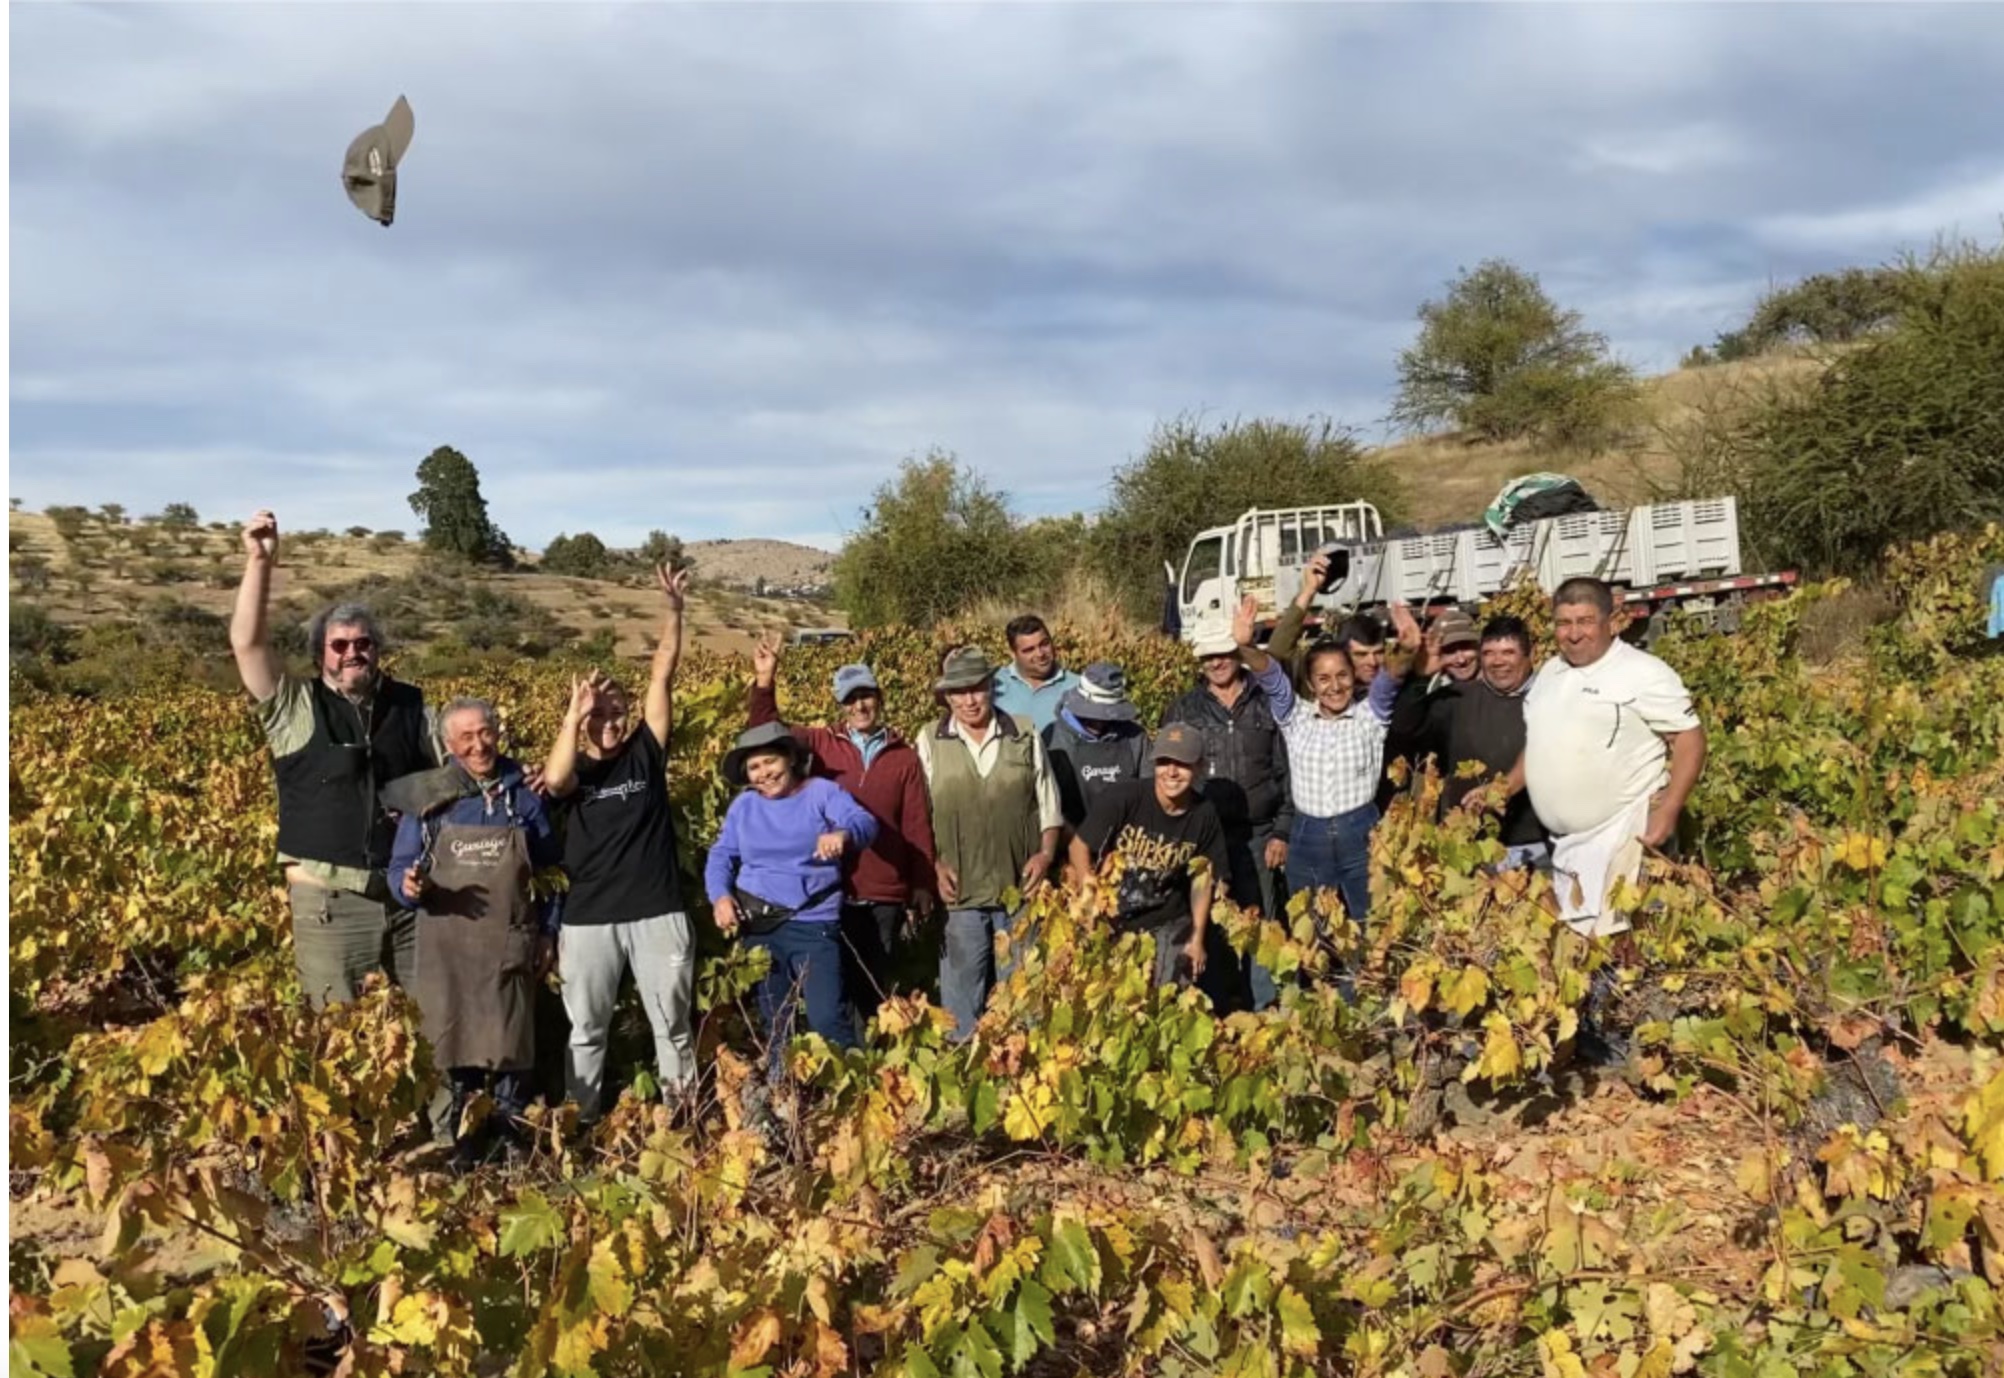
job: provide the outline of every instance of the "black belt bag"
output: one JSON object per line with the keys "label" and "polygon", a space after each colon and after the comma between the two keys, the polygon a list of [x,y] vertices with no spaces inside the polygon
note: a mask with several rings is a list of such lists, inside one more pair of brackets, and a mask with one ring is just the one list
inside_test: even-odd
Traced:
{"label": "black belt bag", "polygon": [[838,880],[810,894],[796,907],[784,907],[732,885],[731,893],[739,915],[742,932],[753,935],[766,935],[776,930],[803,910],[813,907],[839,891],[842,883]]}

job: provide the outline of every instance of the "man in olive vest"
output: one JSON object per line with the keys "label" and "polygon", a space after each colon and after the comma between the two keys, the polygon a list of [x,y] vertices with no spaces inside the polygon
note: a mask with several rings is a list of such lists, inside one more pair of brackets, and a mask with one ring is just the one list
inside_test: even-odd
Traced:
{"label": "man in olive vest", "polygon": [[299,981],[314,1006],[353,999],[368,971],[382,968],[394,984],[409,986],[415,958],[416,917],[393,900],[384,876],[397,823],[380,802],[380,792],[391,780],[439,765],[444,760],[433,715],[418,688],[392,679],[381,670],[382,639],[368,610],[352,603],[328,609],[312,621],[307,642],[317,670],[310,678],[285,673],[268,640],[267,611],[278,540],[276,520],[270,511],[259,511],[243,529],[246,564],[233,612],[230,641],[241,679],[256,704],[274,761],[279,812],[278,859],[286,870]]}
{"label": "man in olive vest", "polygon": [[947,712],[917,738],[918,755],[931,793],[939,900],[947,911],[945,949],[941,969],[942,1002],[956,1022],[955,1040],[970,1039],[992,989],[1014,969],[1013,949],[996,964],[995,936],[1012,932],[1018,914],[1005,906],[1004,893],[1013,887],[1026,896],[1042,885],[1055,859],[1063,824],[1060,796],[1043,742],[1029,720],[996,711],[993,696],[994,665],[979,647],[961,647],[948,655],[934,690]]}

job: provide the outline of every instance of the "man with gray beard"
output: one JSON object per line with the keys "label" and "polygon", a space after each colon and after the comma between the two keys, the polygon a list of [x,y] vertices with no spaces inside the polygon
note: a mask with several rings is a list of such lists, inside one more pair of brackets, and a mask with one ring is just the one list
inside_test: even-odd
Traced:
{"label": "man with gray beard", "polygon": [[242,530],[246,561],[229,632],[241,680],[254,701],[273,757],[278,797],[278,862],[285,868],[299,981],[313,1005],[353,1000],[367,972],[381,969],[395,985],[409,986],[415,963],[416,926],[413,916],[393,901],[384,877],[396,823],[382,803],[381,792],[393,780],[440,765],[444,755],[433,715],[418,687],[395,680],[380,669],[383,639],[368,609],[354,603],[328,608],[313,620],[306,639],[316,670],[308,677],[285,672],[269,641],[267,622],[270,583],[277,561],[278,527],[271,511],[259,511]]}

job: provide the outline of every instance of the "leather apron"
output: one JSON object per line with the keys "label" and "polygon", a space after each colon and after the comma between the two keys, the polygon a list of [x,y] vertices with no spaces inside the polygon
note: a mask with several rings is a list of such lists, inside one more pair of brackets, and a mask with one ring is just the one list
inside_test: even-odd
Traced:
{"label": "leather apron", "polygon": [[431,843],[432,865],[418,920],[414,992],[438,1068],[528,1069],[534,1061],[534,974],[539,932],[530,886],[532,871],[525,832],[512,822],[483,825],[449,823],[439,825]]}

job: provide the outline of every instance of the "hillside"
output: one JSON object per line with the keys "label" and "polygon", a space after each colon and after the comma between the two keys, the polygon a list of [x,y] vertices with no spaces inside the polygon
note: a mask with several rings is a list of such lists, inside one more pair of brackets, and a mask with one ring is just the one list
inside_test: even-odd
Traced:
{"label": "hillside", "polygon": [[825,591],[831,581],[834,556],[828,552],[786,541],[756,538],[739,540],[714,540],[688,543],[685,548],[706,581],[751,589],[762,579],[768,589]]}
{"label": "hillside", "polygon": [[[590,579],[541,573],[532,567],[518,572],[476,571],[456,580],[428,570],[418,543],[401,539],[308,532],[285,534],[271,596],[279,621],[303,617],[329,598],[372,580],[363,597],[382,604],[391,634],[408,644],[422,644],[456,631],[464,638],[468,618],[483,617],[524,624],[546,622],[586,638],[609,628],[620,658],[648,655],[659,627],[661,599],[650,578]],[[112,523],[93,513],[66,536],[48,514],[15,511],[10,514],[11,595],[35,601],[58,622],[71,627],[131,619],[140,608],[162,599],[217,617],[228,617],[243,563],[237,525],[227,521],[183,529],[132,521]],[[770,589],[825,586],[829,554],[778,540],[696,542],[687,548],[697,567],[690,624],[692,644],[725,654],[745,653],[762,630],[845,625],[842,616],[824,603],[797,597],[754,597],[748,590],[762,577]],[[527,604],[530,617],[511,611],[505,599]]]}
{"label": "hillside", "polygon": [[1677,435],[1709,409],[1731,410],[1737,394],[1761,389],[1773,382],[1806,381],[1822,371],[1823,361],[1801,353],[1779,353],[1745,361],[1682,369],[1642,381],[1641,412],[1632,443],[1589,458],[1551,452],[1525,443],[1469,443],[1450,434],[1406,441],[1375,449],[1372,455],[1387,462],[1404,484],[1413,521],[1423,528],[1475,519],[1507,481],[1528,473],[1549,470],[1571,474],[1603,502],[1618,506],[1651,500],[1653,485],[1674,487],[1678,479]]}

